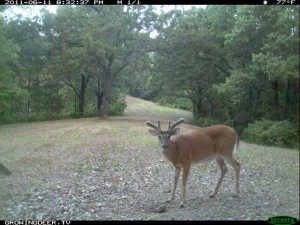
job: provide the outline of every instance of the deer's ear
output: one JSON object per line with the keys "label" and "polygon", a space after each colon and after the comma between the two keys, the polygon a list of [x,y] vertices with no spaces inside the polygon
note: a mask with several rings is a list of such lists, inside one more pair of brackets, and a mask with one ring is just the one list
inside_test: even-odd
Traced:
{"label": "deer's ear", "polygon": [[148,130],[151,135],[156,136],[158,135],[158,132],[155,130]]}
{"label": "deer's ear", "polygon": [[179,133],[180,129],[181,128],[174,128],[172,131],[171,135],[175,135]]}

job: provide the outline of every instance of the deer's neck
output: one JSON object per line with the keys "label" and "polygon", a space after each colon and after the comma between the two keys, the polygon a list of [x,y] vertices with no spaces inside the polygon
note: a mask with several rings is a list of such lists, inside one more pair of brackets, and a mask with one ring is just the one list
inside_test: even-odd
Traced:
{"label": "deer's neck", "polygon": [[175,159],[174,158],[174,151],[173,153],[172,148],[175,146],[172,146],[172,142],[170,140],[168,146],[166,149],[163,149],[163,154],[167,159],[173,163]]}

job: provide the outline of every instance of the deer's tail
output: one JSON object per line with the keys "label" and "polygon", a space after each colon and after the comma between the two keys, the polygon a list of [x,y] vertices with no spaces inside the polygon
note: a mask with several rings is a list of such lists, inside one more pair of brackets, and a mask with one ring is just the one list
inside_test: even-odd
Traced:
{"label": "deer's tail", "polygon": [[236,142],[234,146],[233,152],[235,153],[239,148],[239,138],[237,134],[236,136]]}

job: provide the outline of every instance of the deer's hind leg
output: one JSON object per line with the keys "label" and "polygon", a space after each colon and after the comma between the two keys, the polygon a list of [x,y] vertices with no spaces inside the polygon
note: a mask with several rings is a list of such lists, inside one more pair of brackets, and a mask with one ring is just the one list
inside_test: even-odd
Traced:
{"label": "deer's hind leg", "polygon": [[239,163],[231,156],[224,158],[227,163],[229,164],[235,169],[236,173],[236,192],[235,196],[238,196],[240,192],[240,186],[239,182],[240,176],[240,163]]}
{"label": "deer's hind leg", "polygon": [[227,168],[225,163],[223,159],[219,157],[216,160],[221,170],[221,174],[217,184],[213,193],[213,194],[210,195],[211,198],[215,196],[217,194],[221,184],[222,184],[223,179],[227,171]]}

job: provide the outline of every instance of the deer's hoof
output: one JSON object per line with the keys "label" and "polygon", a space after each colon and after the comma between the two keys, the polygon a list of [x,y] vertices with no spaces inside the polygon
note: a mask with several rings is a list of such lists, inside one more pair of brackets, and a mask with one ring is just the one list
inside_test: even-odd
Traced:
{"label": "deer's hoof", "polygon": [[238,198],[239,197],[239,193],[235,193],[237,194],[233,194],[233,197]]}
{"label": "deer's hoof", "polygon": [[167,200],[165,201],[168,203],[169,203],[175,199],[171,197]]}
{"label": "deer's hoof", "polygon": [[166,205],[164,204],[162,205],[161,205],[154,209],[154,212],[157,213],[163,213],[167,211]]}
{"label": "deer's hoof", "polygon": [[216,194],[213,194],[209,195],[209,198],[213,198],[217,195]]}
{"label": "deer's hoof", "polygon": [[185,203],[180,203],[180,208],[184,208],[185,207]]}

